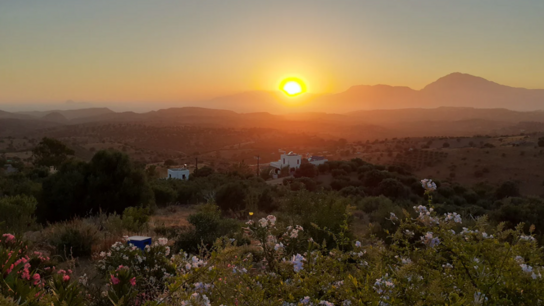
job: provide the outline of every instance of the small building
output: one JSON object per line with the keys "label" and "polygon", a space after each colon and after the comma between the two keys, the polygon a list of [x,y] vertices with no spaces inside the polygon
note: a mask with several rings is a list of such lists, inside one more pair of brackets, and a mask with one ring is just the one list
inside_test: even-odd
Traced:
{"label": "small building", "polygon": [[167,174],[167,179],[173,179],[188,180],[189,178],[190,172],[188,169],[184,168],[176,168],[172,169],[168,169]]}
{"label": "small building", "polygon": [[273,162],[270,163],[270,166],[277,169],[281,169],[285,167],[297,169],[299,168],[302,160],[302,156],[298,154],[291,152],[289,152],[289,153],[281,155],[281,159],[279,161]]}
{"label": "small building", "polygon": [[14,167],[10,164],[6,164],[4,165],[5,169],[5,173],[8,174],[17,173],[18,171],[18,169]]}
{"label": "small building", "polygon": [[317,166],[323,164],[329,160],[322,156],[311,156],[308,160],[309,163],[314,165]]}

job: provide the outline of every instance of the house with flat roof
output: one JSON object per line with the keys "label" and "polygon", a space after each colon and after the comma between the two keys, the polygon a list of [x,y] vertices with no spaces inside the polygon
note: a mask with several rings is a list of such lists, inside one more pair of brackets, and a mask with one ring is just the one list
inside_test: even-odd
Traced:
{"label": "house with flat roof", "polygon": [[189,169],[183,168],[175,168],[171,169],[168,169],[167,172],[167,179],[173,179],[188,180],[189,178],[190,173]]}
{"label": "house with flat roof", "polygon": [[271,162],[270,165],[272,167],[280,170],[285,167],[287,167],[290,169],[297,169],[301,166],[302,156],[293,152],[290,152],[286,154],[285,153],[281,155],[281,157],[279,161]]}
{"label": "house with flat roof", "polygon": [[323,164],[329,160],[322,156],[310,156],[312,157],[308,158],[308,162],[316,166]]}

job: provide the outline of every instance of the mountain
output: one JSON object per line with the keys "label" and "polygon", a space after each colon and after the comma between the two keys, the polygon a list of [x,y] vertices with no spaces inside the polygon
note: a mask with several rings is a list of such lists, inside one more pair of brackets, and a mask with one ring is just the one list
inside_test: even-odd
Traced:
{"label": "mountain", "polygon": [[42,120],[59,123],[65,124],[68,123],[68,119],[64,116],[61,114],[57,112],[51,112],[41,118]]}
{"label": "mountain", "polygon": [[318,95],[304,94],[291,99],[280,92],[258,91],[246,92],[193,103],[196,106],[209,108],[233,110],[239,112],[269,112],[275,114],[295,112],[313,112],[342,113],[360,110],[386,109],[427,108],[444,107],[506,108],[519,111],[544,110],[544,89],[532,89],[516,88],[498,84],[483,78],[461,73],[452,73],[429,84],[419,91],[403,86],[375,85],[361,85],[353,86],[343,92],[325,95]]}
{"label": "mountain", "polygon": [[501,85],[483,78],[461,73],[453,73],[439,79],[423,88],[420,92],[420,100],[432,103],[432,106],[447,106],[487,108],[506,108],[514,110],[544,110],[544,89],[532,89],[518,88]]}
{"label": "mountain", "polygon": [[81,118],[97,116],[101,116],[114,114],[116,113],[107,108],[83,108],[85,109],[63,110],[37,111],[33,111],[21,112],[17,113],[18,114],[30,115],[36,118],[41,118],[46,116],[52,113],[57,113],[63,116],[68,120],[78,119]]}

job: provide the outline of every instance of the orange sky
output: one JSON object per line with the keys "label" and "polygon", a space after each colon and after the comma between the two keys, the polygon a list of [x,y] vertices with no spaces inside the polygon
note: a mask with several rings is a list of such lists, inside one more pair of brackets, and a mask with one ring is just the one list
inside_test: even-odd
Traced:
{"label": "orange sky", "polygon": [[396,1],[344,0],[252,1],[248,0],[194,1],[96,0],[90,1],[51,0],[47,1],[4,1],[0,3],[0,104],[50,103],[68,100],[119,103],[169,102],[206,99],[247,90],[274,90],[282,77],[297,76],[307,80],[308,92],[317,93],[339,92],[358,84],[379,84],[404,85],[418,89],[442,76],[457,71],[477,75],[505,85],[533,88],[544,88],[544,40],[541,33],[544,28],[544,2],[540,0],[513,1],[509,0],[460,0],[452,1],[418,0]]}

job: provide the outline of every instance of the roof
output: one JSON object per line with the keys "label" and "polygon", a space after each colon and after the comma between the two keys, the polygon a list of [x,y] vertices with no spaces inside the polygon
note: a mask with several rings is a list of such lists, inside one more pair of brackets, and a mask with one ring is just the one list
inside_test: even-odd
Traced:
{"label": "roof", "polygon": [[167,169],[170,171],[185,171],[189,172],[189,169],[181,168],[173,168],[171,169]]}
{"label": "roof", "polygon": [[313,160],[317,160],[315,161],[321,160],[325,160],[326,158],[322,156],[311,156],[310,159]]}
{"label": "roof", "polygon": [[127,238],[128,241],[142,241],[146,240],[151,239],[151,237],[139,236],[132,236]]}

